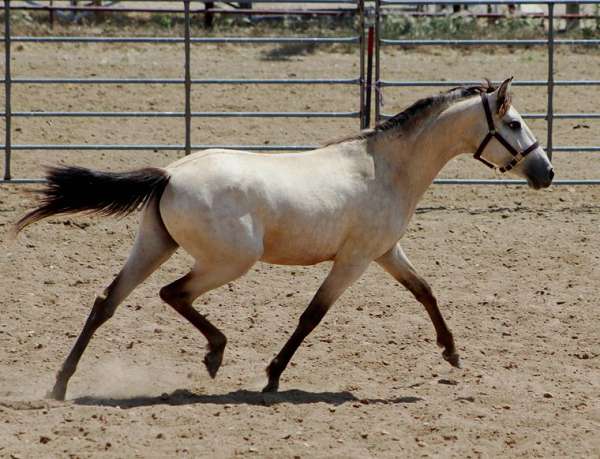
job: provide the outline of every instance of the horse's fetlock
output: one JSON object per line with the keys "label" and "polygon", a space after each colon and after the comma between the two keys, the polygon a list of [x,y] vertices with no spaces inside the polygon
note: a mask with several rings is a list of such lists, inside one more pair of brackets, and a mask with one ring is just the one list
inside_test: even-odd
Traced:
{"label": "horse's fetlock", "polygon": [[57,380],[67,380],[75,373],[76,369],[76,365],[75,365],[71,363],[65,362],[58,372],[57,373]]}
{"label": "horse's fetlock", "polygon": [[437,343],[439,347],[443,348],[450,352],[454,352],[455,350],[455,346],[453,337],[451,333],[447,332],[442,335],[439,335],[437,339]]}
{"label": "horse's fetlock", "polygon": [[224,334],[220,333],[220,334],[215,336],[211,338],[209,345],[209,350],[211,351],[222,350],[226,347],[227,342],[227,338]]}
{"label": "horse's fetlock", "polygon": [[274,358],[269,364],[265,370],[268,376],[270,377],[274,375],[275,369],[276,368],[279,366],[279,360],[276,358]]}
{"label": "horse's fetlock", "polygon": [[452,351],[451,351],[447,349],[442,352],[442,354],[443,358],[450,363],[453,367],[460,368],[461,368],[461,363],[459,354],[453,349]]}
{"label": "horse's fetlock", "polygon": [[97,296],[94,302],[94,307],[99,307],[103,305],[106,301],[108,296],[106,292]]}

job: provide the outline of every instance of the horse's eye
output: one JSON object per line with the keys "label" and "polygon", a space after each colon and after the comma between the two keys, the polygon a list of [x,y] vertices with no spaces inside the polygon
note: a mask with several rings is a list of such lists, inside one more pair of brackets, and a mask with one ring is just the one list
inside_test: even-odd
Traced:
{"label": "horse's eye", "polygon": [[512,121],[508,123],[509,128],[513,130],[520,130],[521,128],[521,123],[518,121]]}

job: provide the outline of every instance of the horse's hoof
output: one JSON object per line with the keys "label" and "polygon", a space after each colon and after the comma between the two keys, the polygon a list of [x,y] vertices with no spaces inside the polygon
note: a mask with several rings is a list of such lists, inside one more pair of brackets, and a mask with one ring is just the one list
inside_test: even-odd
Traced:
{"label": "horse's hoof", "polygon": [[66,388],[62,388],[55,386],[52,390],[47,392],[46,394],[46,398],[55,400],[59,401],[63,401],[65,400],[66,392]]}
{"label": "horse's hoof", "polygon": [[223,349],[215,351],[211,351],[206,354],[203,361],[211,378],[215,378],[218,371],[222,363],[223,357]]}
{"label": "horse's hoof", "polygon": [[276,393],[278,390],[279,386],[279,382],[275,380],[269,380],[268,384],[262,389],[263,394],[264,393]]}
{"label": "horse's hoof", "polygon": [[455,352],[449,353],[451,352],[444,351],[442,354],[443,358],[450,363],[453,367],[457,368],[461,368],[460,355]]}

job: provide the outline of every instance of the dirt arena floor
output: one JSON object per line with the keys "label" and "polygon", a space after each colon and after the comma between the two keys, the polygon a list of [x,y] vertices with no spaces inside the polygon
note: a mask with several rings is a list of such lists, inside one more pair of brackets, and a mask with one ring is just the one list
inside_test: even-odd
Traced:
{"label": "dirt arena floor", "polygon": [[[600,457],[600,188],[563,186],[537,192],[521,187],[433,186],[425,196],[404,240],[406,253],[431,284],[456,338],[464,369],[452,369],[441,357],[430,322],[420,304],[375,265],[340,300],[301,348],[283,377],[280,393],[263,395],[264,367],[280,349],[329,267],[286,267],[257,264],[244,278],[203,296],[196,303],[230,338],[223,366],[215,381],[209,378],[202,363],[205,342],[196,330],[158,299],[158,289],[186,272],[192,260],[180,252],[137,289],[93,339],[70,385],[66,403],[46,400],[54,375],[79,333],[96,295],[110,282],[125,260],[137,227],[137,214],[120,220],[84,217],[51,218],[26,230],[15,242],[6,237],[11,222],[33,205],[32,186],[0,187],[0,289],[3,293],[0,316],[0,457],[356,457]],[[38,45],[15,45],[15,76],[181,77],[180,46]],[[353,77],[359,72],[357,54],[345,49],[282,49],[270,45],[261,47],[194,46],[193,77]],[[387,50],[383,78],[452,79],[504,78],[542,79],[547,68],[543,50],[433,50]],[[175,86],[29,86],[15,86],[14,110],[182,110],[182,89]],[[16,119],[14,143],[182,143],[183,120],[155,119]],[[193,110],[355,110],[358,102],[355,87],[208,86],[194,88]],[[356,130],[356,120],[193,120],[194,143],[284,143],[313,144]],[[14,177],[41,177],[43,164],[71,163],[116,171],[144,165],[164,166],[181,155],[175,152],[14,152]],[[557,79],[598,79],[600,56],[575,50],[558,50]],[[555,154],[557,178],[600,178],[600,157],[590,154]],[[600,145],[600,123],[588,121],[557,121],[556,145]],[[557,88],[557,112],[597,112],[600,102],[598,88]],[[515,106],[525,113],[545,110],[545,88],[516,88]],[[385,91],[385,112],[393,113],[436,89]],[[467,157],[452,162],[442,173],[447,177],[492,177],[485,167]],[[539,139],[545,139],[544,122],[530,122]]]}

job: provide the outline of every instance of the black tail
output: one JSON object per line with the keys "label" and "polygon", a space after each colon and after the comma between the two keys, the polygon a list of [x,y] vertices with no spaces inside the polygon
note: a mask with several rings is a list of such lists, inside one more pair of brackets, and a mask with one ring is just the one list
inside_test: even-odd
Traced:
{"label": "black tail", "polygon": [[170,179],[166,171],[156,168],[147,168],[126,172],[101,172],[79,167],[65,166],[49,168],[46,175],[47,183],[45,187],[41,192],[42,196],[39,207],[28,213],[15,223],[16,234],[29,225],[42,219],[56,214],[86,212],[104,215],[125,215],[132,212],[155,196],[159,197]]}

